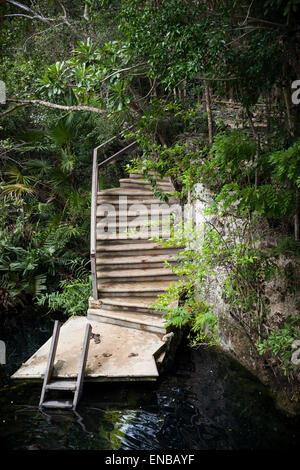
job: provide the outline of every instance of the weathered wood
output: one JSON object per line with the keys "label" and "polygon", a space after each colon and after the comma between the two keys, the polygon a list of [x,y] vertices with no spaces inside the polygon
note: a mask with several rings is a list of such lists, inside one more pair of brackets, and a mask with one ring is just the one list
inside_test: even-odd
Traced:
{"label": "weathered wood", "polygon": [[48,400],[50,401],[46,401],[43,403],[43,407],[48,408],[60,408],[71,409],[73,405],[73,404],[72,400]]}
{"label": "weathered wood", "polygon": [[83,383],[85,372],[85,370],[88,354],[89,345],[91,333],[91,328],[92,328],[90,324],[87,324],[86,327],[83,345],[82,348],[82,352],[80,364],[79,371],[76,384],[76,390],[74,396],[73,404],[72,409],[75,410],[77,406],[82,390]]}
{"label": "weathered wood", "polygon": [[[91,325],[87,323],[86,327],[78,375],[76,381],[60,380],[55,380],[51,382],[50,381],[53,369],[59,335],[60,323],[56,320],[52,338],[43,384],[39,407],[54,408],[71,408],[75,411],[82,389],[85,370],[88,352],[91,329]],[[45,401],[45,394],[47,390],[68,391],[73,391],[74,395],[73,402],[69,400],[51,400]]]}
{"label": "weathered wood", "polygon": [[154,315],[147,313],[143,313],[127,311],[116,311],[100,309],[94,309],[88,308],[88,317],[97,321],[109,323],[131,328],[138,329],[160,333],[166,333],[166,326],[165,328],[166,320],[162,316]]}
{"label": "weathered wood", "polygon": [[39,405],[39,407],[43,406],[46,391],[46,387],[49,381],[52,374],[53,368],[56,352],[58,342],[60,327],[61,326],[60,322],[56,320],[54,326],[54,327],[50,349],[45,373],[43,383],[41,395]]}
{"label": "weathered wood", "polygon": [[75,391],[76,389],[76,381],[72,380],[57,380],[49,383],[46,387],[47,390],[64,390]]}

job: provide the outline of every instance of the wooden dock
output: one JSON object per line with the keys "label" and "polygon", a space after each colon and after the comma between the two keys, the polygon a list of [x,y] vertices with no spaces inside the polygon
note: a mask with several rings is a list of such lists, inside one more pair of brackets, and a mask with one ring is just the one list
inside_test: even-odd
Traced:
{"label": "wooden dock", "polygon": [[[87,323],[91,324],[93,333],[100,334],[100,343],[96,342],[91,338],[90,343],[86,369],[85,381],[97,382],[102,381],[153,381],[159,377],[158,366],[169,343],[169,336],[164,340],[160,334],[104,323],[89,320],[85,317],[72,317],[61,327],[54,368],[53,377],[63,379],[73,379],[77,377],[85,328]],[[42,381],[45,373],[51,341],[51,337],[45,344],[12,375],[12,379]]]}

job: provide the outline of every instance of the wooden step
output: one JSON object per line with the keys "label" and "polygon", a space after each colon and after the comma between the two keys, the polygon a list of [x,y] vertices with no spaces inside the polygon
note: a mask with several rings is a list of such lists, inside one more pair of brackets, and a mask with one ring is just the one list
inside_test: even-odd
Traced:
{"label": "wooden step", "polygon": [[145,269],[142,267],[138,269],[128,269],[107,271],[105,270],[97,270],[97,279],[104,279],[106,278],[111,279],[117,279],[122,278],[130,280],[132,278],[138,278],[142,277],[148,279],[151,277],[155,278],[157,280],[166,278],[177,279],[177,277],[168,267],[156,269],[148,268],[150,269]]}
{"label": "wooden step", "polygon": [[[120,182],[120,187],[124,189],[137,189],[142,188],[146,190],[151,190],[151,187],[149,183],[143,182],[140,184],[139,185],[135,182],[131,182],[133,181],[129,182]],[[176,190],[170,185],[171,186],[165,185],[159,185],[157,186],[157,190],[158,190],[165,194],[170,193],[172,193]]]}
{"label": "wooden step", "polygon": [[[89,299],[89,308],[96,309],[101,309],[112,310],[119,311],[117,310],[134,311],[144,313],[150,313],[151,315],[155,315],[162,316],[164,312],[157,310],[153,310],[152,304],[157,303],[157,297],[152,296],[148,297],[127,297],[102,297],[98,300],[95,300],[92,298]],[[177,306],[177,301],[173,301],[170,305],[170,308]]]}
{"label": "wooden step", "polygon": [[[125,180],[121,181],[120,182],[120,187],[124,189],[143,189],[147,191],[152,191],[151,186],[150,184],[143,181],[141,181],[141,182],[137,180],[136,182],[131,180]],[[157,187],[158,191],[160,191],[165,194],[169,193],[173,193],[175,190],[173,186],[165,184],[166,185],[158,185]]]}
{"label": "wooden step", "polygon": [[158,275],[154,277],[152,276],[147,276],[147,274],[125,275],[127,276],[121,274],[119,277],[111,276],[110,273],[116,273],[116,271],[110,271],[106,273],[103,277],[99,277],[99,270],[97,273],[97,278],[98,282],[102,284],[110,282],[126,283],[141,282],[148,282],[155,279],[155,281],[172,281],[174,282],[178,280],[178,276],[169,272],[169,274]]}
{"label": "wooden step", "polygon": [[142,266],[160,263],[163,263],[166,267],[165,262],[175,262],[176,259],[174,255],[170,254],[162,255],[156,253],[146,256],[130,256],[116,257],[112,256],[108,258],[97,256],[96,261],[96,265],[107,265],[111,266],[115,265],[119,268],[122,268],[123,265],[132,265],[139,264]]}
{"label": "wooden step", "polygon": [[111,188],[103,190],[97,192],[97,197],[101,196],[105,197],[118,196],[127,196],[127,197],[135,199],[136,197],[140,197],[149,196],[153,199],[153,193],[154,192],[149,189],[138,188],[138,189],[133,188],[129,188],[125,189],[125,188],[120,187],[118,188]]}
{"label": "wooden step", "polygon": [[51,381],[50,383],[46,385],[46,389],[53,390],[64,390],[75,391],[76,389],[76,381],[60,380],[54,380],[56,381]]}
{"label": "wooden step", "polygon": [[[170,182],[170,178],[168,177],[164,177],[162,178],[157,176],[157,174],[153,172],[149,172],[149,175],[156,181],[160,183],[165,182],[169,183]],[[141,174],[133,173],[130,174],[130,179],[137,179],[141,180],[141,179],[145,181],[145,176]]]}
{"label": "wooden step", "polygon": [[168,226],[173,224],[173,218],[170,220],[171,214],[166,214],[158,216],[145,215],[129,216],[121,215],[120,217],[112,214],[112,215],[101,216],[97,216],[96,223],[96,228],[109,227],[115,227],[119,229],[139,227],[143,227],[148,226],[148,227],[157,226]]}
{"label": "wooden step", "polygon": [[[119,180],[121,189],[122,188],[128,188],[137,189],[141,188],[146,189],[152,191],[151,186],[151,184],[145,180],[134,178],[136,179],[128,178],[124,178]],[[173,185],[169,182],[165,181],[167,182],[159,183],[157,185],[158,189],[164,192],[174,191]]]}
{"label": "wooden step", "polygon": [[132,252],[147,251],[147,254],[151,255],[158,251],[161,254],[169,254],[181,251],[180,250],[180,247],[165,247],[161,244],[148,241],[142,241],[137,240],[137,243],[126,243],[122,244],[118,243],[104,243],[102,244],[98,242],[96,246],[97,251],[104,253],[105,252],[120,252],[124,254],[124,256],[128,256],[128,254],[132,255]]}
{"label": "wooden step", "polygon": [[165,292],[167,288],[171,285],[170,281],[148,281],[144,282],[119,283],[115,282],[98,282],[97,284],[99,293],[101,298],[104,294],[105,297],[112,296],[120,297],[127,296],[134,297],[138,296],[145,297],[153,297],[153,294],[158,295]]}
{"label": "wooden step", "polygon": [[71,409],[73,406],[73,401],[69,400],[47,400],[49,401],[45,401],[42,403],[42,407],[49,408],[60,408]]}
{"label": "wooden step", "polygon": [[159,199],[153,197],[153,193],[150,197],[142,196],[136,199],[129,197],[122,196],[122,197],[111,196],[108,198],[103,197],[105,196],[99,195],[97,197],[97,205],[107,205],[107,204],[124,209],[125,205],[127,210],[130,210],[128,206],[132,206],[131,210],[137,210],[144,208],[151,209],[152,205],[154,210],[157,206],[161,205],[162,209],[167,207],[168,203],[170,205],[178,203],[174,196],[170,197],[167,203]]}
{"label": "wooden step", "polygon": [[100,231],[96,231],[96,240],[104,240],[102,241],[111,240],[122,240],[139,239],[143,239],[147,240],[151,237],[157,238],[166,239],[170,238],[170,233],[166,232],[153,231],[149,229],[145,228],[144,230],[139,231],[129,230],[128,232],[112,233]]}
{"label": "wooden step", "polygon": [[124,218],[126,217],[128,221],[130,217],[144,217],[150,220],[157,217],[162,216],[166,217],[169,216],[175,212],[175,209],[180,211],[180,205],[178,204],[170,207],[167,203],[166,205],[158,207],[156,204],[151,210],[142,206],[140,209],[134,206],[126,208],[129,210],[119,210],[113,206],[108,205],[106,209],[104,205],[102,206],[97,206],[96,213],[97,218],[104,217],[109,217],[118,219],[123,217]]}
{"label": "wooden step", "polygon": [[103,241],[111,241],[118,240],[122,241],[127,240],[136,240],[141,239],[146,241],[152,238],[157,239],[162,239],[166,240],[166,239],[170,238],[170,233],[165,231],[164,232],[156,230],[156,231],[151,230],[151,228],[144,228],[140,230],[136,230],[131,228],[127,230],[122,230],[120,231],[111,229],[108,231],[103,230],[103,228],[101,228],[96,231],[96,240]]}
{"label": "wooden step", "polygon": [[[126,250],[122,250],[121,245],[119,250],[117,251],[104,251],[101,249],[105,246],[103,245],[99,245],[101,246],[97,246],[97,256],[101,254],[101,257],[106,257],[109,259],[112,253],[116,256],[120,257],[124,256],[124,257],[129,255],[130,254],[133,256],[146,255],[144,256],[152,255],[154,250],[139,249],[130,251]],[[163,254],[168,254],[177,253],[177,251],[173,249],[169,248],[171,249],[165,248],[167,249],[160,249],[159,252]]]}
{"label": "wooden step", "polygon": [[114,229],[120,231],[120,229],[125,230],[133,229],[138,228],[138,229],[149,228],[154,228],[152,229],[158,228],[160,229],[165,226],[167,228],[171,223],[169,216],[163,216],[159,218],[150,217],[146,217],[142,216],[141,218],[139,217],[129,220],[122,219],[117,222],[116,217],[109,217],[98,218],[96,226],[97,230],[106,227],[110,233]]}
{"label": "wooden step", "polygon": [[173,246],[166,246],[168,247],[161,246],[166,243],[169,238],[161,237],[161,233],[158,237],[149,238],[142,236],[138,237],[138,236],[133,237],[129,233],[127,237],[125,236],[117,236],[123,234],[121,233],[119,234],[112,234],[116,237],[107,237],[106,239],[98,238],[97,237],[96,244],[102,247],[107,246],[118,245],[122,246],[122,250],[126,249],[125,246],[130,246],[132,251],[132,246],[136,247],[142,244],[147,245],[150,247],[152,243],[159,245],[161,249],[166,248],[177,248]]}
{"label": "wooden step", "polygon": [[[99,263],[100,262],[96,263],[97,269],[97,271],[110,271],[134,269],[141,269],[139,268],[148,269],[163,269],[167,267],[167,265],[163,262],[159,263],[144,263],[143,262],[142,267],[140,263],[123,264],[118,265],[116,264],[107,264]],[[176,262],[171,262],[172,266]],[[109,261],[109,258],[106,259]]]}
{"label": "wooden step", "polygon": [[120,306],[122,305],[133,308],[141,308],[148,309],[150,304],[156,302],[157,298],[154,296],[146,298],[128,297],[123,297],[119,298],[115,297],[114,298],[104,297],[96,301],[92,298],[90,299],[90,303],[89,305],[93,308],[97,308],[101,307],[102,309],[105,305]]}
{"label": "wooden step", "polygon": [[176,264],[175,257],[169,254],[164,255],[160,255],[138,256],[126,257],[128,256],[119,257],[109,256],[111,257],[96,256],[96,265],[101,269],[110,271],[115,270],[138,269],[142,268],[146,269],[151,268],[156,269],[163,268],[167,267],[166,261],[172,265]]}
{"label": "wooden step", "polygon": [[140,329],[153,332],[160,333],[165,333],[166,331],[165,325],[166,321],[161,317],[156,316],[147,314],[143,314],[132,312],[116,311],[112,311],[101,309],[90,309],[89,307],[87,314],[87,318],[91,320],[96,321],[107,323],[115,324],[121,326],[129,328]]}

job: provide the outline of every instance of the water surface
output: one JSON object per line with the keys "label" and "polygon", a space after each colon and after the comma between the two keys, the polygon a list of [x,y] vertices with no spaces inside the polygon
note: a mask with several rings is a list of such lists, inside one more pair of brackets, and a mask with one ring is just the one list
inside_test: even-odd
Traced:
{"label": "water surface", "polygon": [[[234,450],[295,450],[299,448],[300,438],[299,418],[288,418],[276,408],[266,388],[244,368],[226,355],[204,347],[194,351],[183,343],[179,349],[172,369],[155,383],[95,383],[85,384],[83,394],[76,413],[68,411],[40,412],[37,407],[41,390],[41,383],[11,382],[1,388],[0,395],[0,440],[2,448],[12,450],[23,450],[35,448],[46,450],[89,450]],[[16,346],[13,355],[8,347],[9,356],[14,359],[8,369],[16,368],[21,357],[24,362],[31,353],[30,349],[42,344],[50,336],[53,323],[49,322],[49,329],[26,329],[19,328],[15,336],[22,335],[23,345],[20,352]]]}

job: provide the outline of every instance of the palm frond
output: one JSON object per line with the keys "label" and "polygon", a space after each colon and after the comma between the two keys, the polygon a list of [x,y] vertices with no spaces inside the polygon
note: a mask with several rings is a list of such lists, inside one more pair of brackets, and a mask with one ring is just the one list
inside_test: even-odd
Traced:
{"label": "palm frond", "polygon": [[17,197],[19,197],[24,194],[33,194],[35,190],[31,187],[29,187],[25,184],[20,183],[16,183],[14,184],[10,184],[2,185],[0,189],[0,194],[5,195],[9,195],[13,194]]}

